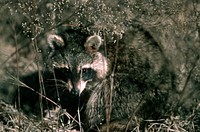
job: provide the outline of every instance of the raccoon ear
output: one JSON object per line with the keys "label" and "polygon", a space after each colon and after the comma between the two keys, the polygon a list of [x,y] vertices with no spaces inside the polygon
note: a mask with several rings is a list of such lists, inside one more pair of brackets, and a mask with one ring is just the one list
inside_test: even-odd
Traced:
{"label": "raccoon ear", "polygon": [[89,51],[90,53],[97,52],[98,51],[102,43],[102,41],[101,37],[97,35],[95,35],[88,37],[88,38],[85,43],[84,46],[88,52]]}
{"label": "raccoon ear", "polygon": [[64,41],[61,36],[55,35],[56,34],[52,34],[50,35],[49,35],[47,40],[50,47],[51,48],[54,50],[60,48],[64,47],[65,46]]}

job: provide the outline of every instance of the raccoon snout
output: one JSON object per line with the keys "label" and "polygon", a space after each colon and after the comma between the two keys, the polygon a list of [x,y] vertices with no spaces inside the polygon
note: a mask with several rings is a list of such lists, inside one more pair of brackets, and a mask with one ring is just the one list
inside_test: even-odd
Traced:
{"label": "raccoon snout", "polygon": [[78,96],[80,92],[80,90],[76,88],[72,88],[71,92],[73,95]]}
{"label": "raccoon snout", "polygon": [[73,83],[73,88],[72,86],[71,93],[74,95],[79,95],[85,90],[87,82],[93,81],[92,80],[92,79],[85,81],[81,79],[77,82],[75,83]]}

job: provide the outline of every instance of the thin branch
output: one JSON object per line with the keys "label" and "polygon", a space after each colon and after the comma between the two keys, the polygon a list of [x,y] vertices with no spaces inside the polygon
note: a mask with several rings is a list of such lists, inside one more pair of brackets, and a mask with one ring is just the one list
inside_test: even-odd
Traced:
{"label": "thin branch", "polygon": [[192,66],[191,70],[190,70],[184,85],[183,88],[180,98],[178,101],[177,106],[176,107],[180,106],[181,103],[183,99],[184,95],[185,91],[186,93],[187,86],[189,82],[195,68],[199,59],[199,55],[197,55],[195,59],[194,64]]}
{"label": "thin branch", "polygon": [[[16,62],[17,60],[16,65],[17,66],[16,73],[17,79],[19,79],[19,53],[18,46],[17,37],[16,30],[14,28],[16,27],[12,27],[12,28],[14,31],[14,40],[16,51]],[[18,107],[20,111],[20,92],[19,85],[17,82],[17,90],[18,100],[17,100],[19,107]],[[19,126],[20,126],[21,122],[20,116],[21,118],[20,112],[19,114],[18,121]],[[20,127],[19,128],[20,131]]]}

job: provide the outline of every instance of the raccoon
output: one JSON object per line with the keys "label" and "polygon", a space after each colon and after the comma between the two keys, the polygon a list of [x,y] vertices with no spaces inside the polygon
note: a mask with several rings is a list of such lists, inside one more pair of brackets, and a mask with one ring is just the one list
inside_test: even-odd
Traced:
{"label": "raccoon", "polygon": [[[82,121],[86,130],[89,131],[97,131],[99,126],[103,132],[106,125],[111,126],[110,131],[123,131],[126,129],[133,129],[134,123],[131,125],[127,125],[128,122],[134,122],[133,117],[138,117],[138,121],[143,121],[146,119],[155,119],[162,115],[167,106],[165,105],[165,101],[167,101],[169,87],[171,82],[170,78],[170,74],[166,58],[163,53],[162,49],[149,33],[139,26],[133,26],[123,34],[122,40],[118,35],[114,35],[114,39],[107,38],[103,38],[99,35],[82,35],[84,39],[76,41],[79,36],[69,35],[70,30],[60,34],[51,34],[48,38],[48,42],[52,51],[50,56],[52,64],[51,65],[55,72],[62,69],[67,76],[61,78],[65,83],[67,90],[73,95],[81,97],[86,100],[80,105],[85,107],[82,114],[83,118]],[[89,93],[84,97],[84,92]],[[102,126],[99,124],[107,124]]]}
{"label": "raccoon", "polygon": [[71,117],[65,116],[64,122],[66,122],[71,118],[78,120],[78,108],[81,115],[81,121],[85,116],[84,112],[86,107],[86,104],[93,89],[107,76],[109,64],[107,58],[103,54],[102,44],[102,40],[100,36],[96,35],[91,36],[87,33],[78,28],[79,29],[67,29],[63,28],[58,28],[55,34],[49,34],[47,39],[48,47],[48,52],[44,55],[45,65],[42,71],[39,71],[26,76],[21,77],[20,80],[22,85],[20,87],[20,94],[16,93],[14,101],[27,115],[31,116],[35,116],[41,117],[46,114],[45,110],[53,109],[58,106],[66,110]]}
{"label": "raccoon", "polygon": [[[49,47],[49,51],[47,59],[47,66],[43,74],[44,92],[47,97],[61,105],[62,108],[67,110],[68,113],[75,117],[77,115],[77,111],[80,110],[81,121],[86,132],[87,131],[99,131],[97,130],[106,131],[108,128],[111,131],[124,131],[128,129],[132,129],[136,126],[136,122],[142,122],[147,119],[155,119],[162,115],[166,106],[164,102],[167,100],[168,94],[168,90],[170,86],[170,74],[166,58],[164,55],[162,50],[150,34],[142,28],[137,26],[131,26],[123,35],[122,40],[117,33],[114,36],[112,40],[110,36],[106,38],[96,34],[92,35],[80,29],[66,29],[62,27],[55,33],[48,35],[47,40]],[[38,106],[37,100],[39,95],[32,95],[36,97],[32,103],[21,103],[30,106]],[[25,95],[21,100],[28,99]],[[38,74],[35,75],[37,76],[35,80],[38,80]],[[38,92],[40,86],[36,87]],[[49,107],[45,104],[44,108]]]}

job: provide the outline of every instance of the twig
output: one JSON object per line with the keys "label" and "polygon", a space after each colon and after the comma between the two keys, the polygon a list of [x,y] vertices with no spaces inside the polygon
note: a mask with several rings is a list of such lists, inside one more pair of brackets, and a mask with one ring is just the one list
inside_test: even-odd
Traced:
{"label": "twig", "polygon": [[[116,34],[116,38],[117,36],[116,41],[115,54],[113,67],[110,78],[110,91],[109,98],[105,95],[109,94],[107,92],[109,91],[107,91],[105,86],[104,93],[105,97],[106,113],[106,132],[109,132],[109,127],[111,115],[112,109],[112,98],[113,94],[114,82],[114,78],[117,65],[118,56],[119,48],[119,36],[120,35]],[[106,45],[106,41],[105,40],[107,39],[104,39],[104,45]],[[104,34],[104,38],[106,38],[105,33]]]}
{"label": "twig", "polygon": [[[16,49],[16,59],[17,63],[16,61],[17,68],[16,71],[17,79],[19,79],[19,56],[18,45],[17,38],[16,29],[15,31],[13,26],[12,28],[14,31],[14,41]],[[17,82],[17,86],[18,100],[17,100],[19,107],[19,111],[20,109],[20,92],[19,85]],[[20,126],[21,122],[20,118],[21,116],[19,112],[18,122],[19,126],[19,130],[20,130]]]}
{"label": "twig", "polygon": [[140,101],[136,107],[136,108],[133,112],[126,126],[125,132],[127,132],[130,124],[132,120],[135,116],[135,114],[139,109],[142,104],[143,104],[144,100],[145,97],[143,97]]}
{"label": "twig", "polygon": [[184,86],[181,94],[180,99],[179,99],[176,107],[178,107],[182,101],[184,96],[185,90],[186,92],[187,86],[189,81],[196,66],[199,59],[199,55],[197,55],[194,62],[193,66],[192,66],[191,70],[190,70],[188,75]]}
{"label": "twig", "polygon": [[18,79],[9,73],[7,73],[11,78],[12,79],[16,81],[17,81],[17,83],[21,84],[18,86],[21,86],[25,88],[27,88],[32,91],[33,91],[37,94],[41,96],[52,103],[56,106],[58,107],[60,106],[56,104],[58,103],[56,103],[44,95],[43,95],[35,90],[24,83],[22,82]]}

